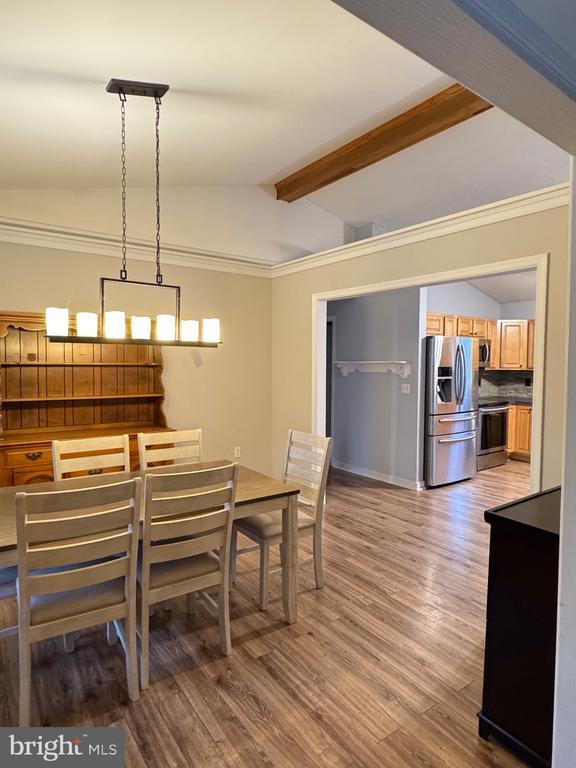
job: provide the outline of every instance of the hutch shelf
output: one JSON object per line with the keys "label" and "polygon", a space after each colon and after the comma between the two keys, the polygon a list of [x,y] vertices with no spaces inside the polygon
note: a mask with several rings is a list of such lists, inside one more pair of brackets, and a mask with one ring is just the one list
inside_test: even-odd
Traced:
{"label": "hutch shelf", "polygon": [[51,450],[51,440],[81,438],[126,433],[130,435],[132,466],[138,468],[136,437],[138,432],[167,430],[163,409],[164,391],[162,380],[163,360],[160,346],[126,342],[118,344],[49,342],[45,335],[44,316],[36,313],[14,313],[0,312],[0,486],[46,481],[53,478]]}

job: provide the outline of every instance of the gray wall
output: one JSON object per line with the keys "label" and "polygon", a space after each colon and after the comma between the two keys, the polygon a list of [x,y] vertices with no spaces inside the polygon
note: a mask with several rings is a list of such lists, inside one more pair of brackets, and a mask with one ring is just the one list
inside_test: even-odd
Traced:
{"label": "gray wall", "polygon": [[428,312],[485,317],[492,319],[500,319],[500,304],[479,290],[465,282],[459,282],[432,286],[428,287]]}
{"label": "gray wall", "polygon": [[427,287],[428,301],[428,312],[483,317],[491,319],[535,319],[535,300],[519,301],[504,303],[499,303],[473,286],[465,282],[458,282]]}
{"label": "gray wall", "polygon": [[421,470],[420,407],[419,395],[421,327],[424,317],[421,307],[420,289],[415,288],[328,303],[328,316],[335,316],[335,360],[405,360],[412,363],[412,374],[407,381],[410,385],[410,394],[401,394],[402,379],[393,373],[354,373],[344,377],[338,370],[334,370],[334,466],[410,485],[420,479]]}
{"label": "gray wall", "polygon": [[500,304],[500,319],[535,319],[536,304],[535,300],[530,300],[526,301],[518,301]]}

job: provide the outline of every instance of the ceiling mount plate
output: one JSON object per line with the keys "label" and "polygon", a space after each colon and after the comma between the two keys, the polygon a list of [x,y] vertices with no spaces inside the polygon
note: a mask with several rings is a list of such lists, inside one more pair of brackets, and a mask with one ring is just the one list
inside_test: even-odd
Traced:
{"label": "ceiling mount plate", "polygon": [[127,96],[132,95],[151,97],[162,97],[169,89],[169,85],[112,78],[106,87],[106,91],[110,93],[114,93],[118,94],[122,92]]}

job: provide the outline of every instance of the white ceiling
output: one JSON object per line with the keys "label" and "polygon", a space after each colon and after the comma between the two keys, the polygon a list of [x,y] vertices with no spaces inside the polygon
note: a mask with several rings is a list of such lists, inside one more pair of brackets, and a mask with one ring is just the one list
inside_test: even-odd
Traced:
{"label": "white ceiling", "polygon": [[569,175],[569,157],[565,152],[503,112],[494,108],[482,114],[312,194],[309,199],[353,225],[374,222],[389,231],[436,218],[565,181]]}
{"label": "white ceiling", "polygon": [[[3,98],[0,113],[0,184],[5,188],[85,188],[117,185],[118,180],[119,126],[118,97],[104,92],[110,76],[169,83],[162,115],[162,180],[164,185],[203,186],[270,183],[449,85],[453,81],[328,0],[165,0],[161,4],[147,0],[100,0],[93,2],[22,0],[3,14],[0,29],[0,86]],[[127,103],[128,179],[131,184],[149,184],[153,172],[153,101],[134,97]]]}
{"label": "white ceiling", "polygon": [[534,300],[536,296],[536,287],[537,283],[536,270],[528,270],[511,274],[503,274],[469,280],[467,282],[500,304],[518,301]]}

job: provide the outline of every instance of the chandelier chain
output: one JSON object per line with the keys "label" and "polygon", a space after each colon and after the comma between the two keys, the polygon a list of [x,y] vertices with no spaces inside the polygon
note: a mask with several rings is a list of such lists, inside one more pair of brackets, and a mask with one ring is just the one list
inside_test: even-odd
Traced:
{"label": "chandelier chain", "polygon": [[155,124],[156,142],[156,284],[161,285],[163,281],[160,258],[160,129],[160,110],[161,100],[159,96],[155,96],[156,114]]}
{"label": "chandelier chain", "polygon": [[126,124],[126,112],[125,108],[126,102],[126,96],[124,92],[120,90],[119,94],[121,113],[121,200],[122,230],[121,240],[122,264],[120,274],[122,280],[127,280],[127,263],[126,254],[127,250],[126,243],[127,239],[126,234],[127,229],[126,218]]}

